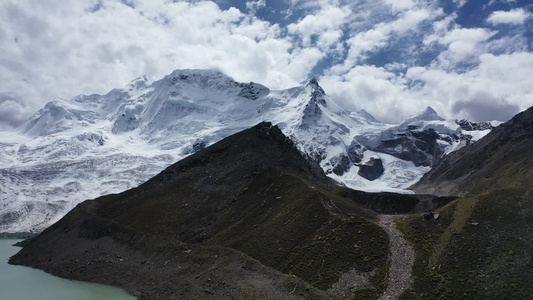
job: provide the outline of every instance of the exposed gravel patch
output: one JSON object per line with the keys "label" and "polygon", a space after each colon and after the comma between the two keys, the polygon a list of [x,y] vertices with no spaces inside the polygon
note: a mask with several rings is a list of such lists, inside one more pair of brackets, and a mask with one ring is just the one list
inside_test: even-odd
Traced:
{"label": "exposed gravel patch", "polygon": [[328,291],[330,293],[338,296],[344,299],[352,299],[354,291],[367,288],[373,288],[372,284],[369,278],[374,275],[375,271],[367,272],[362,272],[352,269],[351,270],[341,275],[338,282],[334,284]]}
{"label": "exposed gravel patch", "polygon": [[378,223],[388,234],[390,241],[390,268],[387,277],[386,289],[379,299],[396,299],[412,284],[412,269],[415,257],[415,254],[413,249],[409,242],[405,240],[401,232],[396,228],[395,219],[404,216],[398,215],[381,215],[379,219]]}

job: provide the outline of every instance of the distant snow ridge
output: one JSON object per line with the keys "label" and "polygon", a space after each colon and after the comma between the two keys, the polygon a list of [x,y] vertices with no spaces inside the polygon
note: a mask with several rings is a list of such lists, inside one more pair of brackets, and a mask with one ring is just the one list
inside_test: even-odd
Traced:
{"label": "distant snow ridge", "polygon": [[[58,99],[47,104],[15,132],[7,132],[0,137],[0,232],[38,232],[57,220],[79,202],[106,194],[119,192],[137,186],[176,161],[226,137],[263,121],[268,121],[278,125],[306,156],[319,163],[328,176],[350,187],[362,190],[408,192],[404,189],[416,182],[429,168],[432,162],[487,133],[490,129],[470,123],[443,120],[431,107],[397,126],[381,123],[365,111],[347,113],[328,96],[315,79],[309,80],[296,87],[285,90],[271,90],[257,83],[240,83],[218,71],[208,70],[177,70],[153,83],[145,76],[135,79],[123,89],[115,89],[104,95],[81,95],[69,100]],[[366,170],[371,165],[380,167],[370,170],[373,176],[366,176],[360,165]],[[474,132],[466,129],[481,129]]]}

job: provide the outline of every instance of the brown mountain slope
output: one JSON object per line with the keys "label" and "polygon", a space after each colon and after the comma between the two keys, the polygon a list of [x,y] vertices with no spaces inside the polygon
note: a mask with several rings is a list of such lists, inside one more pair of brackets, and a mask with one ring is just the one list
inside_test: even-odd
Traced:
{"label": "brown mountain slope", "polygon": [[442,162],[425,175],[420,181],[411,187],[416,192],[443,195],[475,194],[502,186],[507,186],[511,184],[521,184],[528,183],[533,169],[533,107],[515,116],[509,121],[495,128],[486,136],[477,142],[469,146],[452,153],[444,158]]}
{"label": "brown mountain slope", "polygon": [[441,194],[461,194],[465,196],[435,211],[440,215],[438,219],[425,220],[420,217],[410,217],[400,224],[402,231],[413,244],[417,254],[414,265],[415,281],[411,290],[403,294],[403,299],[533,299],[533,108],[529,108],[495,129],[488,135],[476,143],[446,157],[442,163],[427,174],[413,188],[419,192],[433,192]]}
{"label": "brown mountain slope", "polygon": [[336,295],[349,298],[360,295],[376,296],[381,293],[387,268],[388,240],[386,233],[374,223],[377,214],[359,206],[353,201],[330,192],[331,183],[318,166],[308,162],[278,128],[268,123],[264,123],[227,138],[175,164],[141,186],[117,195],[110,195],[80,204],[62,219],[29,242],[9,262],[32,266],[60,276],[115,285],[147,299],[223,299],[264,298],[278,299],[293,298],[330,298]]}

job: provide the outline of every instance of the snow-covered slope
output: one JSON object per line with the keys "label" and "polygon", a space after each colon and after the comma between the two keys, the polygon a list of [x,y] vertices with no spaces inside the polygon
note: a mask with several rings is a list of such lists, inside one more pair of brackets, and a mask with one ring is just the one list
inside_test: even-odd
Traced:
{"label": "snow-covered slope", "polygon": [[[264,121],[269,121],[279,126],[309,158],[318,162],[329,176],[350,187],[370,191],[403,191],[428,171],[429,166],[406,160],[397,144],[393,148],[383,146],[403,134],[420,135],[433,130],[440,135],[457,135],[457,139],[437,141],[444,152],[458,148],[469,139],[459,137],[467,132],[456,123],[443,120],[435,113],[427,110],[397,126],[380,123],[365,111],[348,113],[330,99],[314,78],[291,89],[274,91],[256,83],[240,83],[219,72],[210,70],[177,70],[154,83],[145,77],[137,78],[123,89],[115,89],[104,95],[81,95],[69,100],[56,100],[48,103],[15,132],[0,133],[0,232],[39,231],[58,219],[79,202],[106,194],[119,192],[138,185],[178,160],[230,135]],[[370,161],[382,161],[383,170],[370,179],[359,169]]]}

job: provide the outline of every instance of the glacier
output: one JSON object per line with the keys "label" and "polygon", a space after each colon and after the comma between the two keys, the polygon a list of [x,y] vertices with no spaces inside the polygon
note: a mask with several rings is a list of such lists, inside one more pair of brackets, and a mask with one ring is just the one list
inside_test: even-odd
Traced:
{"label": "glacier", "polygon": [[[48,103],[16,130],[0,133],[0,232],[39,232],[60,218],[81,201],[113,193],[118,193],[141,184],[171,164],[226,137],[266,120],[278,125],[285,135],[292,139],[303,154],[320,164],[327,175],[350,188],[373,192],[383,191],[409,193],[408,187],[420,179],[439,158],[480,138],[490,131],[491,126],[442,119],[433,109],[428,108],[398,125],[379,122],[366,111],[350,112],[343,109],[330,98],[315,79],[306,80],[299,86],[284,90],[273,90],[254,82],[242,83],[216,70],[178,70],[154,82],[145,76],[139,77],[122,89],[115,89],[104,95],[80,95],[69,100],[57,99]],[[383,174],[373,181],[360,176],[359,167],[371,159],[381,159],[384,169]]]}

